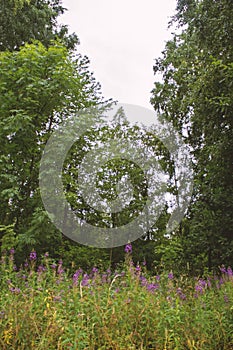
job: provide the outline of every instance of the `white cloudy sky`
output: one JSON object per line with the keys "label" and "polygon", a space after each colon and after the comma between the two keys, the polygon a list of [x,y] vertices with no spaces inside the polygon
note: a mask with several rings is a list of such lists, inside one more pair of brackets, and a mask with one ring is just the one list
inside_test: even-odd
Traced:
{"label": "white cloudy sky", "polygon": [[175,11],[176,0],[147,0],[143,1],[135,0],[63,0],[63,4],[68,10],[61,20],[64,24],[69,24],[71,32],[75,31],[78,35],[82,45],[79,46],[79,52],[88,56],[91,62],[90,66],[96,78],[101,84],[103,93],[105,98],[113,98],[122,103],[136,104],[145,107],[149,107],[150,92],[153,87],[154,78],[152,69],[155,57],[160,56],[166,41],[170,36],[170,32],[167,28],[168,21]]}

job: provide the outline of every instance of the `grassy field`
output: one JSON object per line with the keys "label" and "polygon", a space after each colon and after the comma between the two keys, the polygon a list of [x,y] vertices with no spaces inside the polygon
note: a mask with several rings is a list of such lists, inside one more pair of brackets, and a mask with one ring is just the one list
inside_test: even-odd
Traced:
{"label": "grassy field", "polygon": [[52,261],[47,254],[38,262],[37,252],[32,252],[23,266],[18,269],[14,264],[14,249],[2,256],[1,261],[0,341],[0,349],[5,350],[12,349],[29,350],[33,349],[50,350],[56,349],[63,350],[102,350],[128,350],[132,349],[177,350],[189,349],[196,350],[228,350],[233,349],[233,274],[231,268],[222,267],[219,276],[212,275],[199,278],[190,278],[186,276],[174,276],[172,271],[153,276],[146,271],[146,262],[135,266],[131,259],[131,249],[129,245],[126,249],[125,265],[118,271],[100,271],[95,267],[87,273],[78,268],[74,274],[65,270],[61,260],[57,262]]}

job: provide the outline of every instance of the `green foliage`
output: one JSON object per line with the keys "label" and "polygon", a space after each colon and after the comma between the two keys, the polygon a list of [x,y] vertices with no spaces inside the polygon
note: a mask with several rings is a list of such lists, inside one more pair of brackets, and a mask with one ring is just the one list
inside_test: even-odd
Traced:
{"label": "green foliage", "polygon": [[0,88],[1,101],[0,106],[0,137],[1,141],[0,160],[0,181],[1,185],[0,200],[0,221],[2,225],[9,225],[15,221],[15,232],[22,235],[19,241],[22,251],[26,248],[30,249],[37,244],[47,250],[49,244],[53,248],[52,240],[60,237],[43,212],[39,189],[39,166],[44,146],[54,128],[66,118],[76,114],[82,108],[94,105],[105,105],[99,91],[99,86],[95,81],[92,75],[88,70],[88,60],[78,55],[71,55],[65,46],[59,42],[55,42],[48,49],[39,42],[32,44],[27,44],[18,51],[0,53],[0,65],[1,69]]}
{"label": "green foliage", "polygon": [[1,249],[1,253],[4,253],[2,252],[7,251],[13,247],[17,246],[18,241],[18,237],[17,237],[15,232],[14,231],[14,224],[6,226],[4,225],[0,225],[0,237]]}
{"label": "green foliage", "polygon": [[58,25],[57,19],[59,15],[63,14],[65,10],[61,4],[61,0],[7,0],[0,0],[0,51],[11,50],[9,51],[17,50],[26,43],[32,43],[33,40],[39,40],[47,47],[49,46],[52,40],[60,39],[67,48],[74,49],[78,41],[76,34],[68,34],[68,26],[62,25]]}
{"label": "green foliage", "polygon": [[167,120],[171,121],[180,131],[190,148],[193,156],[193,167],[195,174],[193,201],[182,234],[183,256],[189,261],[191,256],[193,268],[202,270],[207,263],[209,268],[215,267],[223,263],[232,263],[233,255],[232,207],[233,185],[232,167],[233,161],[232,150],[233,142],[232,125],[233,91],[232,87],[233,67],[232,63],[233,53],[232,45],[233,35],[233,27],[232,23],[233,9],[231,1],[226,0],[218,1],[210,1],[180,0],[177,4],[177,13],[173,20],[180,28],[181,34],[174,34],[173,38],[168,42],[161,58],[157,59],[154,68],[155,73],[162,74],[163,82],[156,82],[151,101],[155,109]]}

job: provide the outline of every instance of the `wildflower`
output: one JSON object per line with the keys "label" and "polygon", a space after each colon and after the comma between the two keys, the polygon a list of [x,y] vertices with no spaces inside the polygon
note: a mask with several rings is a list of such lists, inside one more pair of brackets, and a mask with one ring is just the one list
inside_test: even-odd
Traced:
{"label": "wildflower", "polygon": [[76,285],[77,285],[79,277],[82,273],[82,269],[79,269],[74,273],[73,278],[73,284]]}
{"label": "wildflower", "polygon": [[227,295],[224,295],[224,300],[227,304],[229,301],[229,299]]}
{"label": "wildflower", "polygon": [[9,289],[12,293],[19,294],[21,292],[20,288],[15,287],[17,288],[10,287]]}
{"label": "wildflower", "polygon": [[155,290],[159,288],[159,285],[156,283],[157,284],[151,283],[149,285],[148,283],[147,289],[148,291],[153,293],[154,291]]}
{"label": "wildflower", "polygon": [[45,266],[41,265],[39,265],[37,271],[39,274],[40,274],[45,271],[46,271],[46,270]]}
{"label": "wildflower", "polygon": [[182,292],[181,288],[178,288],[177,290],[177,294],[181,300],[185,300],[186,299],[186,295]]}
{"label": "wildflower", "polygon": [[141,270],[141,268],[138,264],[135,269],[138,274]]}
{"label": "wildflower", "polygon": [[232,267],[228,267],[227,272],[228,276],[233,276],[233,272],[231,268]]}
{"label": "wildflower", "polygon": [[108,275],[106,274],[102,274],[101,281],[102,279],[102,283],[106,283],[107,281],[107,279]]}
{"label": "wildflower", "polygon": [[203,287],[201,285],[197,284],[195,287],[196,292],[200,293],[201,295],[203,292]]}
{"label": "wildflower", "polygon": [[64,271],[63,266],[62,268],[63,261],[60,259],[58,263],[58,267],[57,272],[60,276]]}
{"label": "wildflower", "polygon": [[48,258],[49,257],[49,253],[47,251],[44,255],[45,258]]}
{"label": "wildflower", "polygon": [[160,276],[158,275],[155,277],[157,281],[160,281]]}
{"label": "wildflower", "polygon": [[128,253],[132,253],[132,246],[130,243],[126,245],[125,248],[125,252]]}
{"label": "wildflower", "polygon": [[62,300],[61,296],[59,295],[57,296],[53,296],[53,301],[56,302],[61,302]]}
{"label": "wildflower", "polygon": [[11,248],[10,250],[10,254],[13,255],[15,252],[14,248]]}
{"label": "wildflower", "polygon": [[54,264],[51,264],[51,268],[54,269],[56,269],[56,264],[52,263]]}
{"label": "wildflower", "polygon": [[37,257],[35,250],[34,252],[33,250],[30,254],[30,259],[31,261],[35,261]]}
{"label": "wildflower", "polygon": [[141,284],[143,286],[147,286],[148,282],[145,276],[140,276]]}
{"label": "wildflower", "polygon": [[207,284],[205,280],[199,279],[198,284],[203,287],[206,287]]}
{"label": "wildflower", "polygon": [[88,286],[89,282],[89,278],[88,274],[84,274],[81,284],[83,286]]}
{"label": "wildflower", "polygon": [[223,264],[220,268],[220,271],[223,273],[227,273],[227,271],[224,265]]}
{"label": "wildflower", "polygon": [[169,280],[173,279],[174,276],[172,272],[171,271],[168,275],[168,279],[171,279]]}
{"label": "wildflower", "polygon": [[98,272],[98,268],[94,267],[93,267],[92,271],[94,274]]}

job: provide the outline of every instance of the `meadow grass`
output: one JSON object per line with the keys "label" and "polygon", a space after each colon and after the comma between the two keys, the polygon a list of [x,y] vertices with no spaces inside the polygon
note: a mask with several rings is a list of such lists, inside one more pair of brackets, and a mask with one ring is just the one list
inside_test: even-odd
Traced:
{"label": "meadow grass", "polygon": [[153,276],[146,271],[146,265],[134,265],[131,259],[131,249],[128,245],[124,266],[118,271],[99,271],[96,266],[88,273],[78,269],[72,274],[64,269],[61,259],[56,263],[49,258],[48,254],[41,258],[39,263],[35,252],[31,252],[28,261],[22,266],[17,268],[14,264],[14,249],[2,255],[1,264],[0,338],[0,349],[5,350],[12,349],[29,350],[33,349],[48,350],[99,350],[103,349],[110,350],[150,349],[159,350],[228,350],[233,349],[233,276],[231,268],[221,268],[221,274],[217,276],[212,275],[200,278],[196,278],[184,276],[173,276],[172,271]]}

